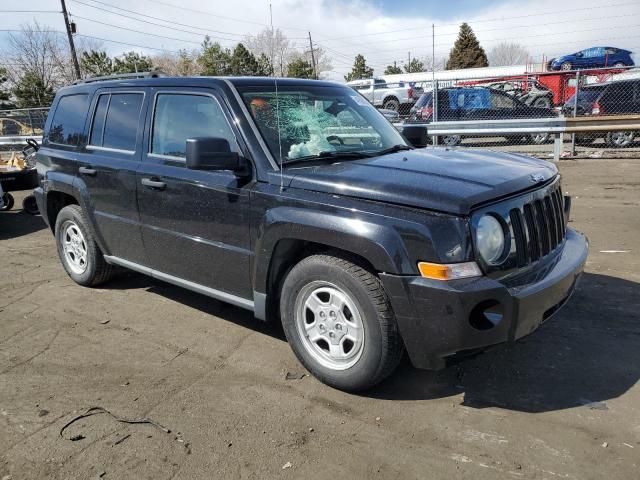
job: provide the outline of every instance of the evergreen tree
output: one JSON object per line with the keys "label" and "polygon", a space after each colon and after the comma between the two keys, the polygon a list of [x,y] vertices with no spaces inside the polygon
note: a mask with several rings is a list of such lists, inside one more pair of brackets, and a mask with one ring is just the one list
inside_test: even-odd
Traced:
{"label": "evergreen tree", "polygon": [[273,67],[269,58],[265,53],[261,53],[257,59],[258,64],[263,76],[272,76],[274,72]]}
{"label": "evergreen tree", "polygon": [[312,65],[306,60],[302,57],[297,57],[288,64],[287,69],[287,76],[289,77],[296,78],[311,79],[315,78]]}
{"label": "evergreen tree", "polygon": [[201,69],[201,74],[207,76],[222,76],[229,75],[230,69],[231,55],[228,49],[223,48],[219,43],[210,41],[209,37],[207,35],[202,45],[202,51],[198,59]]}
{"label": "evergreen tree", "polygon": [[384,74],[387,75],[396,74],[400,74],[402,73],[402,69],[400,67],[396,66],[394,61],[394,65],[388,65],[385,69]]}
{"label": "evergreen tree", "polygon": [[88,52],[82,52],[80,63],[82,71],[87,75],[92,77],[109,75],[113,73],[114,69],[113,60],[103,51],[98,51],[92,50]]}
{"label": "evergreen tree", "polygon": [[373,75],[373,68],[366,65],[366,61],[363,55],[357,54],[354,60],[354,64],[351,71],[344,77],[347,82],[354,80],[360,79],[371,78]]}
{"label": "evergreen tree", "polygon": [[404,69],[406,73],[414,73],[421,72],[425,71],[424,63],[416,58],[413,58],[408,64],[404,66]]}
{"label": "evergreen tree", "polygon": [[460,28],[459,34],[457,39],[447,61],[446,66],[447,70],[470,68],[483,67],[487,67],[488,63],[487,56],[484,50],[480,45],[472,29],[467,23],[463,23]]}
{"label": "evergreen tree", "polygon": [[51,86],[47,87],[40,76],[33,72],[27,72],[18,80],[13,89],[13,94],[15,97],[18,108],[45,107],[50,106],[55,94]]}
{"label": "evergreen tree", "polygon": [[262,70],[260,65],[253,54],[241,43],[238,43],[231,54],[230,61],[230,75],[239,76],[261,76],[265,74]]}
{"label": "evergreen tree", "polygon": [[150,58],[132,51],[125,53],[121,58],[115,57],[113,64],[113,73],[130,73],[147,72],[153,70],[153,64]]}

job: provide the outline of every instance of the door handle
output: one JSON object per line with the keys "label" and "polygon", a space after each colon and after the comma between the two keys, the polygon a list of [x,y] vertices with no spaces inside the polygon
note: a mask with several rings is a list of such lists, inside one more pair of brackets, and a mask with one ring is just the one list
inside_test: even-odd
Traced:
{"label": "door handle", "polygon": [[79,167],[79,173],[85,175],[91,176],[95,176],[97,174],[97,170],[91,168],[85,167]]}
{"label": "door handle", "polygon": [[152,188],[152,189],[163,190],[166,188],[166,183],[164,182],[154,180],[150,178],[143,178],[141,181],[142,185]]}

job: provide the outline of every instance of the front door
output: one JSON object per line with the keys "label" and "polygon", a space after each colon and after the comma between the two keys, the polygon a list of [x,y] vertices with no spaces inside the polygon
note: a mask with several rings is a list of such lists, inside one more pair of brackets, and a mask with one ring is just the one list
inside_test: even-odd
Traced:
{"label": "front door", "polygon": [[142,127],[144,123],[145,101],[145,93],[143,89],[126,90],[106,89],[96,93],[92,103],[88,144],[78,155],[78,187],[87,190],[90,205],[86,205],[88,215],[93,217],[96,231],[108,251],[104,253],[139,263],[145,263],[145,257],[136,202],[136,170],[140,164],[142,139]]}
{"label": "front door", "polygon": [[142,236],[148,260],[148,266],[163,273],[251,300],[250,264],[252,255],[250,243],[249,212],[249,190],[252,184],[245,178],[240,178],[230,171],[201,171],[186,169],[186,139],[197,137],[217,137],[227,139],[233,151],[245,155],[229,120],[230,115],[216,95],[210,90],[191,92],[167,89],[154,90],[153,112],[148,119],[144,158],[137,175],[138,203],[142,224]]}

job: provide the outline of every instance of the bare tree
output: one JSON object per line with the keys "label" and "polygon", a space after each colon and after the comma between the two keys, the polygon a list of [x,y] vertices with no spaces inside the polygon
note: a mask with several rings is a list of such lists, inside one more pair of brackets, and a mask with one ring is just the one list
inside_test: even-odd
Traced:
{"label": "bare tree", "polygon": [[191,76],[200,74],[201,68],[197,61],[199,52],[195,51],[180,50],[178,53],[164,53],[153,57],[152,59],[154,66],[158,68],[161,72],[171,76]]}
{"label": "bare tree", "polygon": [[526,64],[530,60],[531,56],[529,52],[520,44],[509,42],[502,42],[494,47],[489,51],[488,58],[490,66],[506,66]]}
{"label": "bare tree", "polygon": [[34,22],[34,24],[26,24],[21,26],[20,32],[9,34],[7,43],[3,50],[3,55],[8,61],[7,76],[10,82],[14,84],[27,73],[40,79],[41,84],[48,88],[56,89],[64,84],[64,74],[61,67],[66,52],[59,36],[51,29]]}
{"label": "bare tree", "polygon": [[287,71],[287,66],[295,52],[292,44],[279,28],[274,30],[266,28],[254,36],[247,36],[244,42],[243,42],[247,49],[257,57],[263,54],[269,59],[273,67],[274,74],[280,76],[285,76]]}

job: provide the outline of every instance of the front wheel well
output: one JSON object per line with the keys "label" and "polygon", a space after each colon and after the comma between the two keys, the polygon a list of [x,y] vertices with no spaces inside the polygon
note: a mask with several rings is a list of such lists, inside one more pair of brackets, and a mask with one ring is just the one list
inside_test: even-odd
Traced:
{"label": "front wheel well", "polygon": [[63,208],[69,205],[79,205],[79,203],[75,197],[66,193],[57,191],[51,191],[47,193],[47,210],[46,214],[49,221],[49,225],[53,232],[55,228],[56,220],[59,213]]}
{"label": "front wheel well", "polygon": [[272,253],[268,272],[267,285],[267,318],[278,318],[279,312],[279,302],[282,285],[289,271],[303,259],[313,255],[322,254],[327,254],[348,260],[373,274],[377,276],[377,271],[367,259],[350,251],[340,249],[319,243],[296,239],[281,239],[276,245]]}

